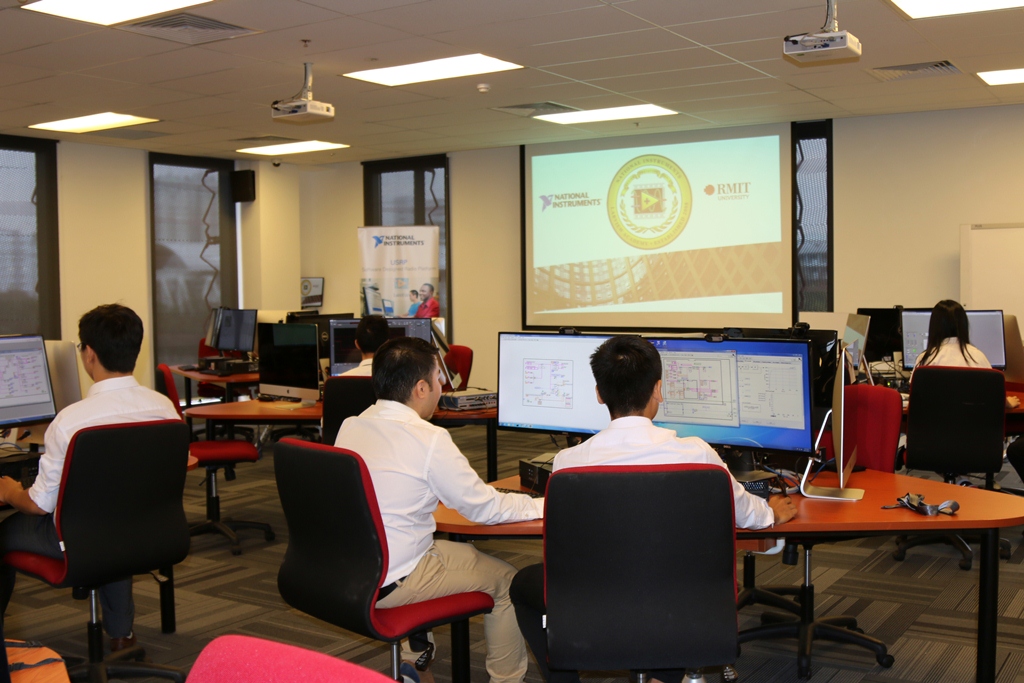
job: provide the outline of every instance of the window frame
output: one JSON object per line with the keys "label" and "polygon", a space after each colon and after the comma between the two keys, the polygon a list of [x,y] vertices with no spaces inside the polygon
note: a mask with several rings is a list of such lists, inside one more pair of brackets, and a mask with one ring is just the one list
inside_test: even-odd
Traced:
{"label": "window frame", "polygon": [[826,149],[826,220],[827,224],[826,291],[826,312],[834,312],[834,287],[835,283],[834,262],[834,170],[833,125],[832,118],[823,120],[791,122],[792,213],[793,231],[792,273],[793,285],[792,297],[794,315],[798,317],[803,310],[799,303],[801,266],[799,258],[799,238],[802,231],[799,214],[800,192],[797,180],[797,152],[800,141],[807,139],[825,139]]}

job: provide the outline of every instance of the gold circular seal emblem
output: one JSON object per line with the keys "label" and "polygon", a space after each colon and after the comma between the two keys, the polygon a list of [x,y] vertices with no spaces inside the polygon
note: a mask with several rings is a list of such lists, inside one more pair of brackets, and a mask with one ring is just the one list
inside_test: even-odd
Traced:
{"label": "gold circular seal emblem", "polygon": [[632,246],[643,249],[657,249],[674,241],[685,229],[692,210],[692,194],[687,176],[677,164],[664,156],[649,154],[636,157],[621,167],[615,175],[609,188],[607,208],[612,227],[622,240]]}

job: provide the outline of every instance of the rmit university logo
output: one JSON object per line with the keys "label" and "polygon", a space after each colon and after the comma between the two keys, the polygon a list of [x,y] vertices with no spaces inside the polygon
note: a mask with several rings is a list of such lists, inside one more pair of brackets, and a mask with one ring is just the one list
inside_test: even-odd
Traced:
{"label": "rmit university logo", "polygon": [[747,181],[743,182],[709,184],[704,188],[704,192],[707,196],[711,197],[717,194],[720,201],[727,200],[743,200],[749,198],[751,182]]}

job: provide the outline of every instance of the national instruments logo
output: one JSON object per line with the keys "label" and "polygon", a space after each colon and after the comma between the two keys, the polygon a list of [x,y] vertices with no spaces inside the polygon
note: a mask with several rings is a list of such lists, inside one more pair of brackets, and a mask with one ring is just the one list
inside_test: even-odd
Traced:
{"label": "national instruments logo", "polygon": [[608,195],[608,215],[613,228],[621,239],[632,246],[643,249],[657,249],[674,241],[685,229],[692,211],[692,197],[690,185],[685,173],[675,162],[661,155],[642,155],[631,160],[621,167],[612,180]]}

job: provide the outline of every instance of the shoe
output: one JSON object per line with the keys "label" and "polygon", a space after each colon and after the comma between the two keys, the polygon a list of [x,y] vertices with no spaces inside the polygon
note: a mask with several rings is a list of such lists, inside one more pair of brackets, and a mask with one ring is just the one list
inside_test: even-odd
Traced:
{"label": "shoe", "polygon": [[136,638],[134,632],[125,637],[113,638],[110,639],[110,651],[112,653],[132,647],[136,645]]}

